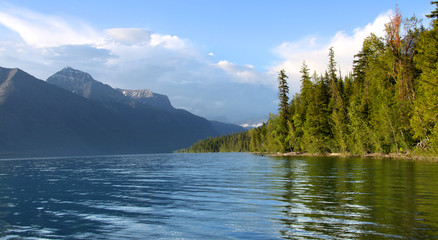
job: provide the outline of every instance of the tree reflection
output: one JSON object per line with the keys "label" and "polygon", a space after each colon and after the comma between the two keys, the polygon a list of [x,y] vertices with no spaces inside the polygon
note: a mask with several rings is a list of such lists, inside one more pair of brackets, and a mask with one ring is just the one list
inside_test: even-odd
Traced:
{"label": "tree reflection", "polygon": [[282,202],[281,221],[284,227],[280,231],[284,239],[307,238],[354,238],[365,239],[388,238],[423,238],[427,236],[438,236],[438,201],[437,176],[438,165],[431,163],[377,159],[351,158],[333,158],[314,157],[310,158],[276,158],[280,163],[275,171],[280,179],[281,195],[276,197]]}

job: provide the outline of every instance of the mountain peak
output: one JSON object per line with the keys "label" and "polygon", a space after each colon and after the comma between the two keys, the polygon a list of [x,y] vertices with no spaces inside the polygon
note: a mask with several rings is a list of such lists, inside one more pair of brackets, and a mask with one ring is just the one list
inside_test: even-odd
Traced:
{"label": "mountain peak", "polygon": [[14,78],[17,74],[22,75],[30,75],[27,73],[18,68],[6,68],[0,67],[0,96],[3,88],[7,87],[6,86],[6,85],[10,85]]}
{"label": "mountain peak", "polygon": [[60,71],[59,71],[47,79],[47,82],[56,85],[69,91],[84,97],[87,98],[102,101],[110,100],[113,101],[120,101],[124,99],[124,95],[118,91],[112,88],[108,85],[100,82],[92,78],[91,74],[74,69],[70,67],[66,67]]}
{"label": "mountain peak", "polygon": [[74,72],[78,72],[85,73],[81,71],[73,68],[69,66],[67,66],[65,67],[60,71],[63,72],[70,72],[68,71]]}
{"label": "mountain peak", "polygon": [[54,76],[59,75],[61,75],[67,77],[76,79],[80,79],[83,81],[95,81],[91,76],[90,74],[81,71],[73,68],[69,66],[66,67],[54,74]]}

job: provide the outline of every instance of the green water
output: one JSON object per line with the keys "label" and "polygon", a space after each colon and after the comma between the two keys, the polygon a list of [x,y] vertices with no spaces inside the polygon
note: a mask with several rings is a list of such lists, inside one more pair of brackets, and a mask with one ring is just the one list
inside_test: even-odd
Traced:
{"label": "green water", "polygon": [[318,237],[353,238],[373,239],[380,238],[414,238],[421,239],[438,237],[438,164],[434,163],[387,159],[347,158],[326,158],[317,157],[313,158],[283,159],[278,158],[275,167],[276,179],[282,179],[278,183],[277,187],[282,190],[280,195],[274,196],[285,203],[281,211],[284,217],[282,221],[285,228],[282,232],[284,237],[291,237],[299,235],[312,236],[316,233]]}

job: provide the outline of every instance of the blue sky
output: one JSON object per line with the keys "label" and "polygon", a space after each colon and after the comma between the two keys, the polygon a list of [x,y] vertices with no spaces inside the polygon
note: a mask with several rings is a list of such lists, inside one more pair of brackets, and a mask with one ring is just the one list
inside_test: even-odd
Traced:
{"label": "blue sky", "polygon": [[173,1],[169,0],[151,1],[115,1],[109,0],[77,1],[16,0],[10,1],[0,1],[0,66],[20,68],[44,80],[67,65],[90,73],[95,79],[119,88],[145,88],[168,95],[174,105],[210,119],[219,119],[234,122],[263,117],[276,112],[277,105],[276,73],[283,68],[288,72],[291,94],[299,90],[299,69],[304,59],[312,71],[322,72],[326,68],[328,48],[333,45],[340,70],[345,73],[351,69],[351,63],[363,40],[371,32],[383,36],[383,26],[397,3],[404,17],[416,16],[421,18],[435,8],[427,1],[303,1],[219,0],[203,1],[199,0]]}

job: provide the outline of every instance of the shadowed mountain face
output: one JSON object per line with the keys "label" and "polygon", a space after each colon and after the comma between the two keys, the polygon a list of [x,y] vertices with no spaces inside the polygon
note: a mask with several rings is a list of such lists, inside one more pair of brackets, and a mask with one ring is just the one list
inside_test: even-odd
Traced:
{"label": "shadowed mountain face", "polygon": [[99,105],[52,85],[37,79],[30,75],[18,69],[10,69],[0,68],[0,152],[5,153],[28,154],[51,154],[55,155],[66,154],[96,154],[124,143],[120,139],[124,134],[118,126],[123,125],[123,121],[116,115]]}
{"label": "shadowed mountain face", "polygon": [[213,128],[209,121],[182,110],[171,113],[131,99],[124,96],[121,92],[94,80],[88,74],[66,68],[63,88],[42,81],[18,69],[12,69],[0,68],[0,153],[23,154],[58,155],[114,154],[167,152],[188,146],[198,140],[218,134]]}
{"label": "shadowed mountain face", "polygon": [[[171,104],[169,98],[165,95],[155,93],[147,89],[132,90],[122,89],[115,89],[107,85],[95,80],[87,73],[67,67],[47,79],[47,82],[58,86],[84,97],[104,104],[109,108],[113,109],[117,106],[124,106],[128,105],[133,108],[144,111],[154,111],[165,112],[161,114],[177,117],[180,119],[177,121],[182,123],[195,131],[196,127],[193,123],[199,124],[200,130],[207,125],[206,120],[182,109],[175,109]],[[212,121],[209,123],[216,133],[209,136],[224,135],[245,131],[245,129],[237,125]]]}
{"label": "shadowed mountain face", "polygon": [[[175,109],[171,104],[169,98],[165,95],[155,93],[147,89],[143,90],[133,90],[119,89],[123,94],[133,100],[153,106],[167,111],[178,112],[186,111],[179,109]],[[220,135],[226,135],[239,132],[246,131],[246,129],[238,125],[220,122],[218,121],[210,121],[210,122],[215,131]],[[187,115],[192,113],[186,112]]]}
{"label": "shadowed mountain face", "polygon": [[238,125],[227,123],[216,121],[210,121],[215,131],[219,133],[221,135],[227,135],[241,132],[246,131],[246,129]]}

